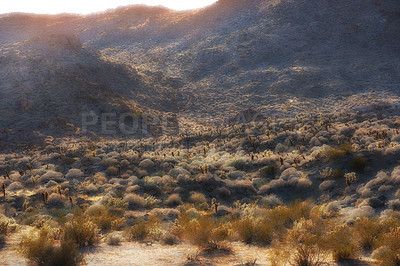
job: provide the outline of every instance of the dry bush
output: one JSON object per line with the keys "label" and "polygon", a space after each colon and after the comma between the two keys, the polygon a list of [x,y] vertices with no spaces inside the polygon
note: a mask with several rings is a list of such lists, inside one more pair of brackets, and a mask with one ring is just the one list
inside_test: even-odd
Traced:
{"label": "dry bush", "polygon": [[267,218],[257,218],[253,216],[248,216],[233,222],[233,228],[238,234],[241,240],[247,244],[254,243],[262,245],[267,245],[271,243],[273,239],[274,228]]}
{"label": "dry bush", "polygon": [[344,171],[340,169],[335,169],[327,168],[320,172],[320,175],[325,179],[339,179],[344,177]]}
{"label": "dry bush", "polygon": [[191,193],[190,199],[189,197],[190,202],[195,203],[201,204],[202,203],[206,202],[207,200],[204,194],[202,193],[196,192],[192,192],[194,193]]}
{"label": "dry bush", "polygon": [[106,171],[107,175],[110,176],[116,176],[118,173],[118,168],[114,166],[111,166],[107,168]]}
{"label": "dry bush", "polygon": [[210,252],[213,250],[217,250],[228,251],[229,248],[224,242],[228,237],[230,233],[230,229],[231,225],[228,223],[224,223],[215,219],[211,216],[199,215],[192,216],[190,212],[183,210],[180,215],[176,223],[175,233],[184,239],[198,246],[208,252]]}
{"label": "dry bush", "polygon": [[144,198],[136,194],[132,194],[134,193],[130,194],[127,194],[124,198],[125,202],[129,203],[128,204],[128,209],[132,210],[141,209],[145,207],[146,206],[146,202]]}
{"label": "dry bush", "polygon": [[77,245],[73,241],[69,240],[62,240],[59,244],[54,240],[46,229],[47,228],[43,228],[39,231],[33,231],[27,236],[22,239],[19,251],[28,259],[37,265],[66,266],[74,265],[78,265],[84,262],[83,257],[76,249]]}
{"label": "dry bush", "polygon": [[308,219],[310,218],[311,212],[314,206],[313,202],[310,200],[302,201],[298,200],[291,203],[287,206],[281,205],[272,209],[268,210],[267,215],[270,223],[272,223],[276,234],[281,235],[285,229],[292,227],[294,222],[299,220],[303,218]]}
{"label": "dry bush", "polygon": [[145,199],[145,204],[147,208],[151,208],[152,209],[158,207],[162,201],[153,196],[147,196]]}
{"label": "dry bush", "polygon": [[0,217],[0,235],[6,235],[11,232],[15,230],[17,226],[16,223],[17,222],[13,219],[8,218],[3,216],[4,217]]}
{"label": "dry bush", "polygon": [[326,228],[326,224],[320,219],[306,219],[302,218],[294,223],[293,228],[289,229],[283,237],[281,241],[275,243],[272,247],[270,260],[271,260],[272,265],[285,265],[289,263],[290,265],[307,266],[321,265],[326,261],[327,255],[327,244],[324,235]]}
{"label": "dry bush", "polygon": [[371,251],[374,247],[376,243],[377,239],[382,232],[383,228],[379,221],[375,219],[363,218],[357,218],[352,229],[353,230],[353,234],[356,240],[359,244],[362,249],[366,251]]}
{"label": "dry bush", "polygon": [[70,169],[66,175],[65,177],[68,179],[78,179],[84,176],[84,173],[79,169]]}
{"label": "dry bush", "polygon": [[64,206],[64,202],[66,201],[65,197],[56,193],[52,193],[48,198],[47,205],[52,208],[63,208]]}
{"label": "dry bush", "polygon": [[99,230],[97,226],[91,221],[86,217],[82,215],[75,215],[71,221],[66,223],[64,227],[64,237],[66,240],[70,240],[77,244],[79,247],[90,246],[94,245],[99,241],[98,234]]}
{"label": "dry bush", "polygon": [[383,235],[380,240],[380,248],[374,252],[375,259],[379,261],[381,265],[390,266],[396,266],[400,265],[400,227],[391,229],[393,230],[384,234]]}
{"label": "dry bush", "polygon": [[180,198],[179,194],[173,194],[171,195],[166,199],[164,203],[165,203],[165,205],[173,207],[176,206],[181,205],[183,203],[181,197]]}
{"label": "dry bush", "polygon": [[157,238],[161,235],[161,231],[159,230],[160,224],[160,219],[156,216],[151,216],[153,215],[149,216],[147,220],[145,220],[141,218],[137,218],[134,225],[127,230],[127,236],[128,240],[133,241],[142,241],[146,239],[153,238]]}
{"label": "dry bush", "polygon": [[87,214],[89,219],[95,224],[103,231],[116,230],[120,229],[125,223],[125,219],[111,212],[110,211],[107,207],[103,206],[93,206],[87,210]]}
{"label": "dry bush", "polygon": [[335,159],[344,157],[346,155],[350,154],[353,150],[353,148],[351,144],[349,142],[338,147],[332,147],[326,150],[325,152],[325,156],[330,159]]}
{"label": "dry bush", "polygon": [[335,226],[327,235],[327,248],[331,251],[334,261],[338,262],[354,258],[359,254],[359,247],[357,243],[354,239],[351,233],[351,229],[346,225],[342,225],[340,226]]}
{"label": "dry bush", "polygon": [[106,243],[109,245],[120,245],[121,241],[121,236],[114,234],[107,236]]}
{"label": "dry bush", "polygon": [[108,197],[106,204],[110,209],[115,210],[124,210],[128,207],[128,203],[123,199],[122,198],[118,198],[110,197],[109,199]]}

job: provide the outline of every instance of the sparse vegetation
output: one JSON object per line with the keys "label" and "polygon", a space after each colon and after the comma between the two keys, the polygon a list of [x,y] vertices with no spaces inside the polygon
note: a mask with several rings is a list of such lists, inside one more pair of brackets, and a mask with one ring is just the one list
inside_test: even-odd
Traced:
{"label": "sparse vegetation", "polygon": [[44,228],[38,230],[34,230],[27,236],[23,237],[21,244],[20,251],[25,257],[33,262],[37,265],[58,265],[62,266],[79,265],[84,261],[83,255],[79,253],[76,249],[77,245],[71,240],[62,239],[60,243],[56,243],[56,239],[53,238],[51,233],[48,232],[48,229]]}

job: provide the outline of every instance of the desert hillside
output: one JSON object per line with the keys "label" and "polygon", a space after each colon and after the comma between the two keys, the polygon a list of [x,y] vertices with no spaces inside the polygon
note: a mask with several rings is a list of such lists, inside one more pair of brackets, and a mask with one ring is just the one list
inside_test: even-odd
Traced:
{"label": "desert hillside", "polygon": [[84,16],[68,14],[56,15],[0,14],[0,265],[144,265],[287,265],[306,266],[329,265],[400,265],[400,2],[396,0],[221,0],[205,8],[178,12],[161,7],[129,6]]}
{"label": "desert hillside", "polygon": [[[206,8],[192,11],[178,12],[159,7],[131,6],[86,16],[68,15],[49,16],[24,14],[9,14],[0,16],[1,86],[1,113],[6,114],[9,109],[15,110],[21,125],[27,123],[41,135],[44,117],[51,113],[55,120],[62,120],[69,125],[68,134],[76,134],[81,127],[79,113],[89,109],[95,112],[115,110],[118,114],[125,111],[176,114],[196,123],[201,123],[201,117],[209,116],[215,120],[227,119],[239,111],[251,108],[268,116],[273,115],[284,116],[312,111],[317,112],[357,111],[398,102],[400,37],[397,30],[400,26],[400,4],[396,1],[304,1],[222,1]],[[24,129],[4,114],[0,121],[4,131],[19,132]],[[100,130],[92,128],[96,134]]]}

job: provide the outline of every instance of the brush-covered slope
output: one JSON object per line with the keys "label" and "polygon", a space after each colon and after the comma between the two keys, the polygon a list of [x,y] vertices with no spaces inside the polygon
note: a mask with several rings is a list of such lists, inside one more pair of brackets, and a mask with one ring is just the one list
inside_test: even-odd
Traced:
{"label": "brush-covered slope", "polygon": [[[15,135],[29,139],[33,132],[37,135],[50,134],[64,135],[79,133],[82,122],[82,113],[93,113],[99,116],[103,113],[131,113],[162,111],[170,104],[165,94],[169,92],[174,93],[168,80],[161,76],[157,77],[157,84],[153,81],[156,77],[149,77],[128,66],[111,62],[102,56],[96,49],[83,45],[76,37],[67,35],[54,34],[45,35],[14,44],[4,45],[0,51],[0,75],[1,79],[0,102],[0,123],[4,136],[11,137]],[[100,122],[93,130],[98,133],[101,128]],[[172,86],[178,86],[176,81]]]}
{"label": "brush-covered slope", "polygon": [[[9,64],[13,65],[22,55],[30,60],[35,57],[27,52],[26,41],[44,33],[53,34],[73,35],[90,47],[98,52],[90,61],[79,55],[71,58],[67,49],[61,49],[57,64],[71,66],[60,68],[52,86],[72,96],[62,100],[67,107],[74,104],[68,101],[79,95],[76,90],[88,86],[59,80],[75,75],[79,76],[91,73],[85,81],[96,85],[101,92],[113,91],[126,97],[126,102],[107,97],[116,104],[136,103],[149,108],[164,111],[178,112],[186,117],[212,114],[213,118],[230,116],[239,109],[255,108],[268,114],[294,114],[311,111],[323,112],[360,110],[372,104],[398,101],[400,78],[400,34],[400,3],[394,0],[355,1],[301,0],[233,0],[221,0],[207,8],[184,12],[177,12],[159,7],[131,6],[86,16],[67,15],[49,16],[14,14],[0,16],[0,27],[2,50],[10,50],[9,54],[16,53],[15,58],[3,54],[2,70],[10,76],[9,81],[2,80],[0,86],[2,95],[9,97],[10,83],[22,84],[18,76],[23,73],[26,81],[45,91],[49,87],[41,85],[49,82],[46,75],[30,75],[23,67],[10,69]],[[55,67],[41,63],[40,68],[32,67],[36,71],[57,71]],[[57,95],[49,90],[46,95],[54,99]],[[52,58],[51,54],[43,53],[43,58]],[[38,47],[48,45],[38,40]]]}

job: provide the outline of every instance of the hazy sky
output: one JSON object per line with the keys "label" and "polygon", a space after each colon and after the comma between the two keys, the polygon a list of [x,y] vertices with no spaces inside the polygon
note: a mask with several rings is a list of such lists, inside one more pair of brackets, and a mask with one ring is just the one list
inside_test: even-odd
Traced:
{"label": "hazy sky", "polygon": [[75,13],[86,14],[105,10],[116,7],[136,4],[155,5],[162,5],[172,9],[181,10],[199,8],[216,2],[216,0],[65,0],[58,1],[56,0],[2,0],[0,7],[0,14],[15,12],[23,12],[45,14],[70,13]]}

